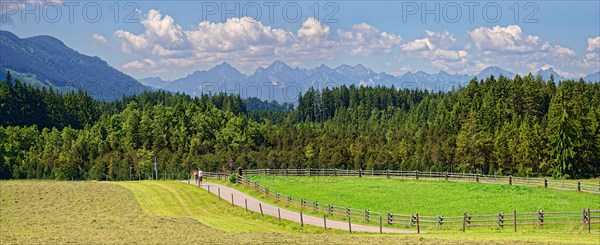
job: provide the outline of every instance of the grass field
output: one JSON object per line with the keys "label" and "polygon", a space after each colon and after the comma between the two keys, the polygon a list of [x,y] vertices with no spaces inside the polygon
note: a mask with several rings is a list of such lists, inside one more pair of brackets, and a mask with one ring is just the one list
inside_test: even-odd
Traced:
{"label": "grass field", "polygon": [[146,181],[141,184],[138,182],[115,182],[117,185],[122,186],[131,191],[145,214],[167,217],[172,217],[191,218],[201,223],[216,229],[235,232],[272,232],[295,233],[308,233],[312,234],[325,232],[322,228],[308,226],[302,229],[293,222],[285,221],[279,222],[277,219],[269,217],[261,218],[259,213],[247,212],[241,208],[233,207],[202,191],[197,187],[192,185],[174,182],[156,181]]}
{"label": "grass field", "polygon": [[240,208],[233,208],[228,203],[193,186],[182,183],[161,181],[123,182],[68,182],[46,181],[0,181],[0,244],[55,244],[59,243],[96,244],[134,243],[149,244],[231,243],[236,244],[256,243],[325,244],[479,244],[483,242],[491,242],[504,244],[525,243],[584,243],[595,244],[600,238],[599,234],[538,233],[485,233],[404,235],[344,234],[340,231],[325,231],[321,228],[311,227],[300,228],[296,223],[280,222],[273,218],[247,213]]}
{"label": "grass field", "polygon": [[337,205],[383,212],[389,212],[407,214],[418,212],[423,215],[443,215],[447,216],[460,215],[464,213],[481,214],[510,213],[515,209],[519,212],[532,212],[537,210],[552,211],[579,211],[583,208],[600,209],[600,195],[587,193],[530,187],[473,183],[463,183],[439,181],[409,180],[378,178],[337,177],[296,177],[274,176],[251,176],[250,178],[271,189],[291,196]]}

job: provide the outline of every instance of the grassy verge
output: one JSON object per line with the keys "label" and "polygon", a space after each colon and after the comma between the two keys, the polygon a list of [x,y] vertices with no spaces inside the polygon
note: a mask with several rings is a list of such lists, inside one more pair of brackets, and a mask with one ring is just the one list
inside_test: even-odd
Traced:
{"label": "grassy verge", "polygon": [[146,181],[142,182],[114,182],[118,185],[124,187],[133,193],[134,196],[144,213],[158,216],[192,218],[205,225],[221,230],[235,232],[272,232],[295,233],[304,233],[317,234],[326,232],[322,228],[307,226],[303,228],[291,221],[280,221],[276,218],[268,216],[263,217],[259,214],[254,212],[247,212],[243,209],[238,207],[233,207],[193,185],[175,182],[161,181]]}

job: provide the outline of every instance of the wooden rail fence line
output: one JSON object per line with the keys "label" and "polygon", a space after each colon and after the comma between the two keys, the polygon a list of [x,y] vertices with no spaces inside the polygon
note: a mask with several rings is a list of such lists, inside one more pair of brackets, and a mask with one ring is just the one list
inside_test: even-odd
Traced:
{"label": "wooden rail fence line", "polygon": [[409,179],[434,180],[441,180],[459,182],[476,182],[494,184],[503,184],[525,186],[535,186],[565,190],[572,190],[600,194],[600,180],[596,183],[573,180],[558,180],[546,178],[530,177],[522,177],[495,175],[486,175],[474,173],[433,172],[410,171],[394,170],[361,170],[333,169],[310,169],[247,169],[241,170],[240,174],[245,175],[263,175],[286,176],[332,176],[379,177]]}

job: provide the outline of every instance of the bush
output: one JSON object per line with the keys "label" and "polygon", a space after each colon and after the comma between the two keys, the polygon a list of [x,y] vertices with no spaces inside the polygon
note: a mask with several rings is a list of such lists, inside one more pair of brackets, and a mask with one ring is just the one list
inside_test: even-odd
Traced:
{"label": "bush", "polygon": [[237,174],[233,173],[234,174],[230,174],[229,177],[229,181],[232,183],[236,183],[237,181]]}

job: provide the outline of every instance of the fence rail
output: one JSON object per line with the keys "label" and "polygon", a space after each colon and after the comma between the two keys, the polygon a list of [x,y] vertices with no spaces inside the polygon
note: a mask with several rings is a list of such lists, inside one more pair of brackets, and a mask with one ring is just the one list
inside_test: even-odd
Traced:
{"label": "fence rail", "polygon": [[[416,214],[402,214],[378,212],[366,209],[359,209],[346,206],[342,206],[310,200],[280,193],[244,176],[238,175],[237,182],[251,188],[257,192],[276,201],[300,208],[302,210],[308,210],[334,217],[345,219],[360,220],[366,223],[378,223],[381,217],[385,224],[389,226],[393,226],[398,225],[408,227],[427,227],[436,228],[453,227],[457,228],[462,227],[463,231],[471,227],[512,227],[516,232],[517,226],[534,226],[541,227],[545,225],[580,225],[590,233],[592,224],[600,224],[600,210],[596,210],[584,209],[579,212],[546,212],[542,210],[534,212],[516,212],[516,209],[511,213],[481,214],[474,214],[466,213],[462,216],[446,216],[442,215],[430,216],[425,216]],[[216,173],[208,172],[205,176],[226,179],[229,175],[225,173]],[[286,173],[309,173],[310,171],[291,170]],[[345,174],[353,170],[345,170],[342,172],[337,172]],[[244,174],[250,174],[253,172],[249,171]],[[255,170],[254,175],[260,170]],[[278,172],[271,172],[270,174],[274,174]],[[318,172],[314,172],[310,174],[315,174]]]}
{"label": "fence rail", "polygon": [[241,170],[243,175],[265,175],[288,176],[350,176],[361,177],[365,176],[408,179],[433,180],[440,180],[460,182],[476,182],[494,184],[502,184],[537,187],[551,188],[565,190],[572,190],[600,194],[600,180],[596,183],[571,180],[558,180],[545,178],[531,177],[520,177],[496,175],[487,175],[467,173],[437,172],[404,171],[400,170],[358,170],[336,169],[247,169]]}

